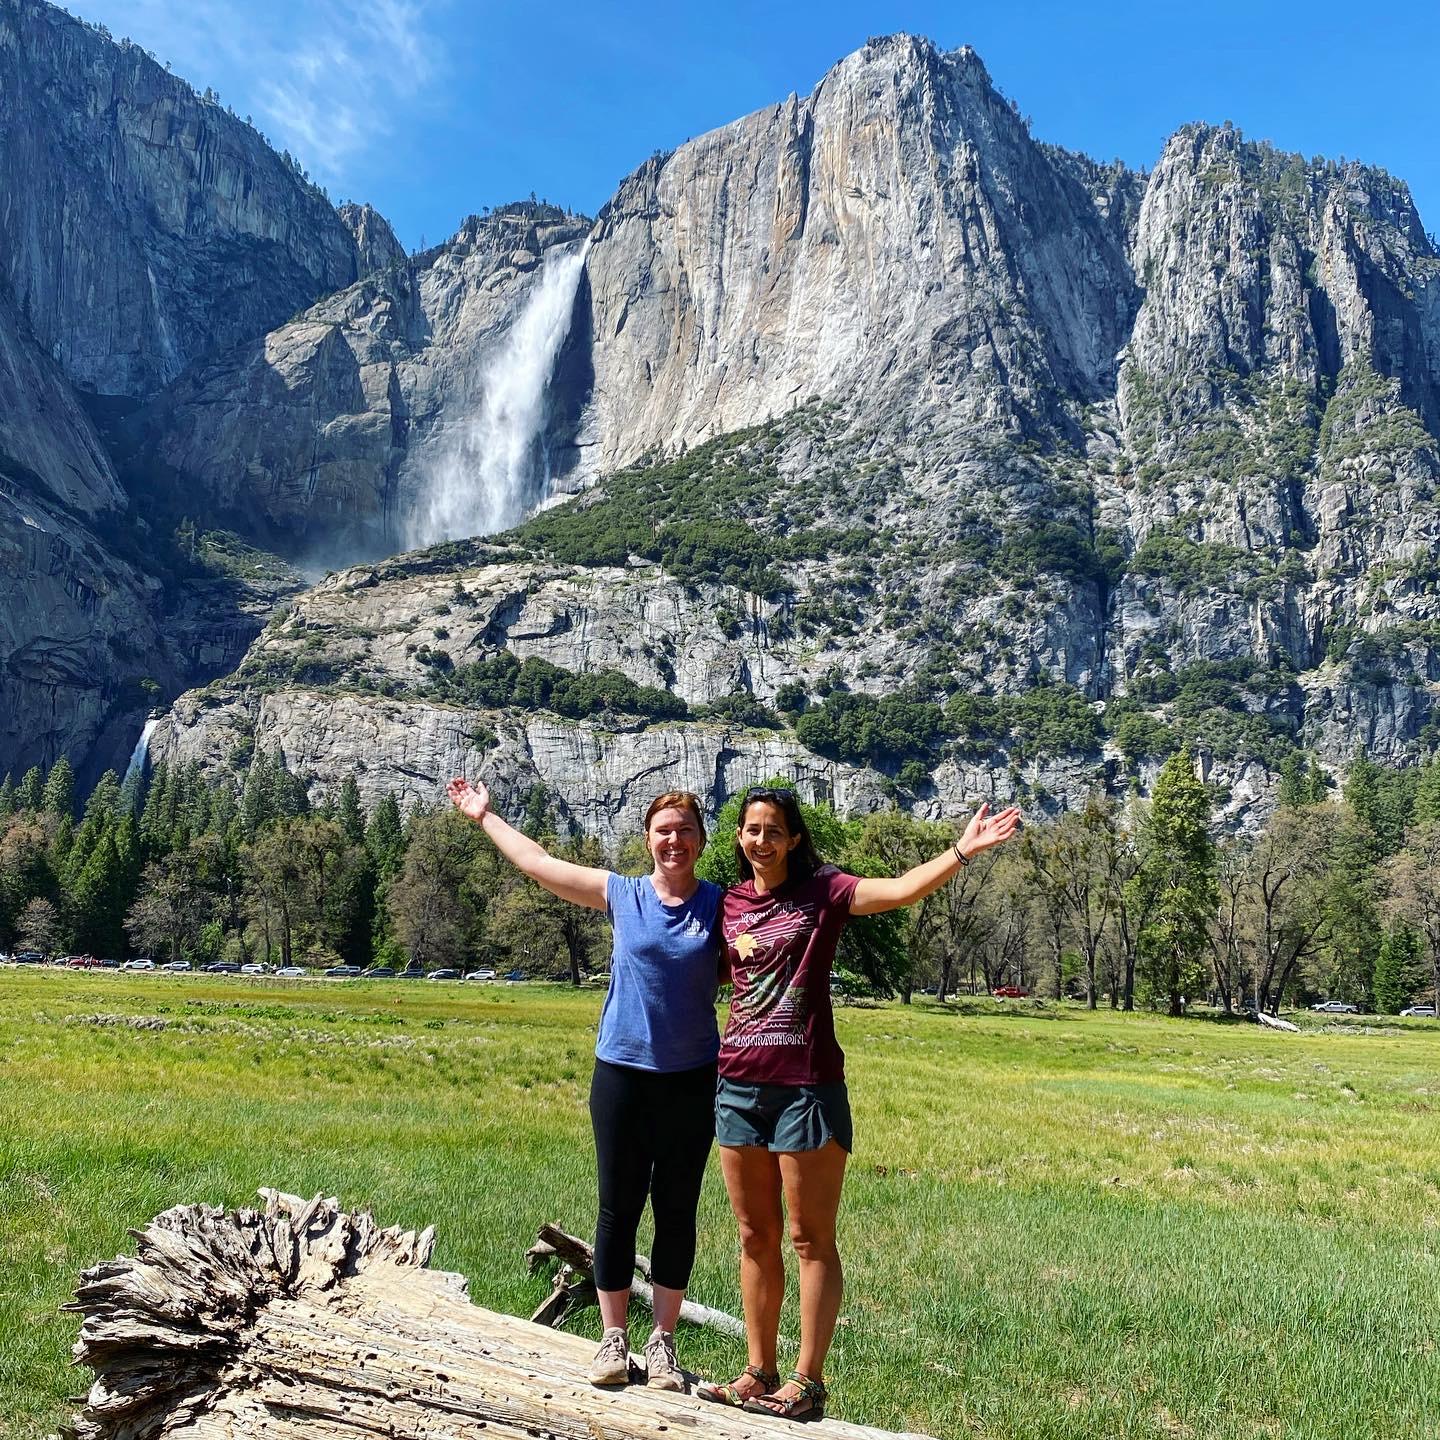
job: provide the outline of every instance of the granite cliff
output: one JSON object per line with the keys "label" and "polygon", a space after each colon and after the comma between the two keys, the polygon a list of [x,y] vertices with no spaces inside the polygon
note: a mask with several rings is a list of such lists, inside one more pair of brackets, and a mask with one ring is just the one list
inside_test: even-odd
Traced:
{"label": "granite cliff", "polygon": [[91,769],[126,754],[150,699],[234,666],[278,593],[269,582],[249,590],[226,575],[178,574],[165,563],[169,532],[155,528],[171,508],[142,477],[118,474],[130,445],[116,443],[119,421],[137,404],[211,351],[263,334],[302,307],[402,254],[386,222],[367,205],[337,212],[288,157],[277,156],[255,129],[171,74],[144,51],[39,0],[0,0],[0,447],[0,748],[7,769],[68,754]]}
{"label": "granite cliff", "polygon": [[359,278],[363,263],[398,249],[379,216],[367,216],[362,240],[289,158],[276,155],[256,129],[169,72],[137,44],[119,42],[41,0],[5,0],[0,6],[0,144],[0,275],[37,341],[81,390],[112,396],[148,396],[209,351],[263,333],[312,301]]}
{"label": "granite cliff", "polygon": [[[1094,784],[1145,784],[1166,752],[1188,742],[1221,786],[1237,824],[1267,802],[1279,764],[1300,748],[1337,772],[1360,745],[1397,764],[1434,744],[1430,683],[1440,672],[1436,484],[1440,402],[1440,262],[1402,183],[1375,169],[1285,155],[1226,126],[1186,126],[1145,175],[1038,144],[974,55],[901,35],[868,42],[815,88],[646,162],[593,221],[533,203],[470,218],[445,246],[406,258],[373,211],[331,211],[287,253],[301,270],[338,226],[353,273],[312,270],[316,290],[285,323],[193,345],[182,368],[133,366],[141,408],[104,432],[92,489],[160,487],[269,548],[348,567],[279,610],[233,674],[179,700],[155,737],[155,755],[241,771],[258,748],[279,748],[321,788],[354,771],[365,788],[430,798],[447,771],[483,765],[513,797],[542,782],[576,823],[612,836],[634,822],[647,789],[673,773],[714,797],[778,769],[856,809],[898,800],[924,814],[953,815],[981,794],[1059,805]],[[438,478],[472,474],[476,419],[493,401],[560,256],[576,262],[516,440],[531,494],[581,492],[507,532],[384,559],[415,535]],[[83,413],[71,447],[95,444]]]}

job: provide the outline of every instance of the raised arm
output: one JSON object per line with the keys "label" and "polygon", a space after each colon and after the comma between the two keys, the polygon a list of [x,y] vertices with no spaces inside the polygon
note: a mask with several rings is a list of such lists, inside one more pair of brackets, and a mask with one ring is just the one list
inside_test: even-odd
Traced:
{"label": "raised arm", "polygon": [[1013,806],[992,816],[987,803],[982,803],[957,844],[895,878],[861,878],[851,899],[851,915],[871,915],[905,907],[926,897],[955,875],[962,865],[984,850],[1002,843],[1013,835],[1020,821],[1020,810]]}
{"label": "raised arm", "polygon": [[447,794],[457,809],[480,826],[502,855],[518,869],[557,897],[590,908],[605,910],[608,905],[607,887],[609,872],[602,869],[579,865],[553,857],[536,842],[511,826],[491,810],[488,788],[482,783],[471,784],[467,779],[455,778],[447,784]]}

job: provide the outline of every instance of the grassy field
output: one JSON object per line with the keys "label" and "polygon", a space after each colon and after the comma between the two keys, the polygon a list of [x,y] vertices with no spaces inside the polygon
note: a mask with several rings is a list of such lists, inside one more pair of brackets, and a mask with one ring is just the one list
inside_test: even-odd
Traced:
{"label": "grassy field", "polygon": [[[961,1013],[916,1005],[841,1011],[858,1135],[841,1223],[849,1289],[831,1366],[835,1412],[848,1419],[942,1436],[1343,1440],[1440,1436],[1440,1137],[1440,1030],[1399,1022],[1318,1026],[1297,1037],[1194,1020],[981,1004]],[[527,1315],[549,1287],[525,1274],[521,1254],[544,1219],[587,1232],[595,1214],[585,1099],[600,995],[553,988],[368,985],[0,970],[0,1437],[47,1435],[86,1380],[67,1366],[75,1322],[57,1314],[81,1268],[128,1247],[126,1231],[177,1201],[249,1204],[258,1185],[331,1193],[390,1222],[439,1227],[435,1266],[465,1273],[476,1302]],[[695,1298],[738,1311],[735,1237],[715,1164],[703,1200]],[[708,1374],[731,1374],[744,1358],[734,1344],[695,1330],[681,1336],[682,1359]]]}

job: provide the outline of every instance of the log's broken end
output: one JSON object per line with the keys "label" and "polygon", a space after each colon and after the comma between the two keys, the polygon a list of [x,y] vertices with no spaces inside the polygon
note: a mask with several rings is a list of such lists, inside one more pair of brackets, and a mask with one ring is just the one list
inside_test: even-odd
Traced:
{"label": "log's broken end", "polygon": [[309,1201],[271,1189],[263,1189],[264,1208],[233,1211],[201,1204],[179,1205],[160,1214],[143,1230],[130,1232],[137,1241],[136,1253],[98,1264],[81,1274],[75,1301],[63,1308],[83,1318],[73,1357],[96,1372],[84,1411],[63,1434],[78,1440],[163,1434],[162,1417],[205,1407],[227,1366],[238,1358],[239,1339],[261,1308],[275,1300],[330,1290],[340,1279],[386,1267],[427,1267],[435,1243],[433,1226],[419,1232],[380,1227],[368,1212],[346,1213],[336,1198],[317,1195]]}
{"label": "log's broken end", "polygon": [[[84,1410],[65,1433],[72,1440],[373,1440],[377,1436],[444,1436],[448,1440],[661,1440],[701,1428],[713,1440],[777,1440],[794,1432],[786,1422],[638,1386],[599,1391],[587,1382],[594,1342],[470,1305],[462,1277],[427,1269],[435,1232],[380,1227],[369,1213],[346,1213],[333,1197],[302,1198],[267,1189],[260,1208],[228,1212],[205,1205],[177,1205],[137,1233],[136,1253],[97,1265],[83,1274],[71,1310],[83,1317],[75,1358],[96,1371]],[[593,1300],[593,1280],[577,1264],[564,1275],[551,1302],[558,1308]],[[810,1428],[818,1440],[903,1440],[827,1419]],[[585,1244],[555,1227],[540,1237],[559,1256]],[[636,1295],[650,1289],[637,1276]]]}

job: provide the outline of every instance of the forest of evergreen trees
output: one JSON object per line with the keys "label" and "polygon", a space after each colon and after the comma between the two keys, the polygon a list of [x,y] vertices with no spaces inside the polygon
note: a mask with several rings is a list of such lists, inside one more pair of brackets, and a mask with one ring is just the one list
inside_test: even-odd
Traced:
{"label": "forest of evergreen trees", "polygon": [[[1152,1004],[1177,1013],[1204,999],[1229,1012],[1334,997],[1389,1014],[1440,993],[1440,761],[1389,771],[1358,755],[1337,790],[1300,754],[1285,762],[1277,807],[1258,834],[1215,835],[1213,795],[1183,752],[1166,763],[1147,802],[1093,796],[1084,807],[1027,827],[1019,842],[981,857],[941,891],[909,911],[851,927],[841,958],[842,981],[859,993],[986,992],[1002,984],[1124,1008]],[[512,871],[476,828],[440,802],[403,812],[390,794],[365,815],[353,779],[317,803],[278,754],[258,754],[240,790],[207,781],[198,767],[157,766],[147,780],[106,774],[80,805],[69,761],[0,783],[0,950],[248,963],[411,967],[495,965],[578,982],[607,965],[610,933],[602,915],[557,901]],[[938,852],[956,832],[894,810],[844,822],[824,807],[805,807],[823,855],[857,874],[894,874]],[[546,795],[535,790],[517,824],[574,860],[636,873],[648,867],[640,836],[608,856],[593,838],[558,833]],[[734,877],[731,848],[737,800],[722,809],[700,871],[721,882]]]}

